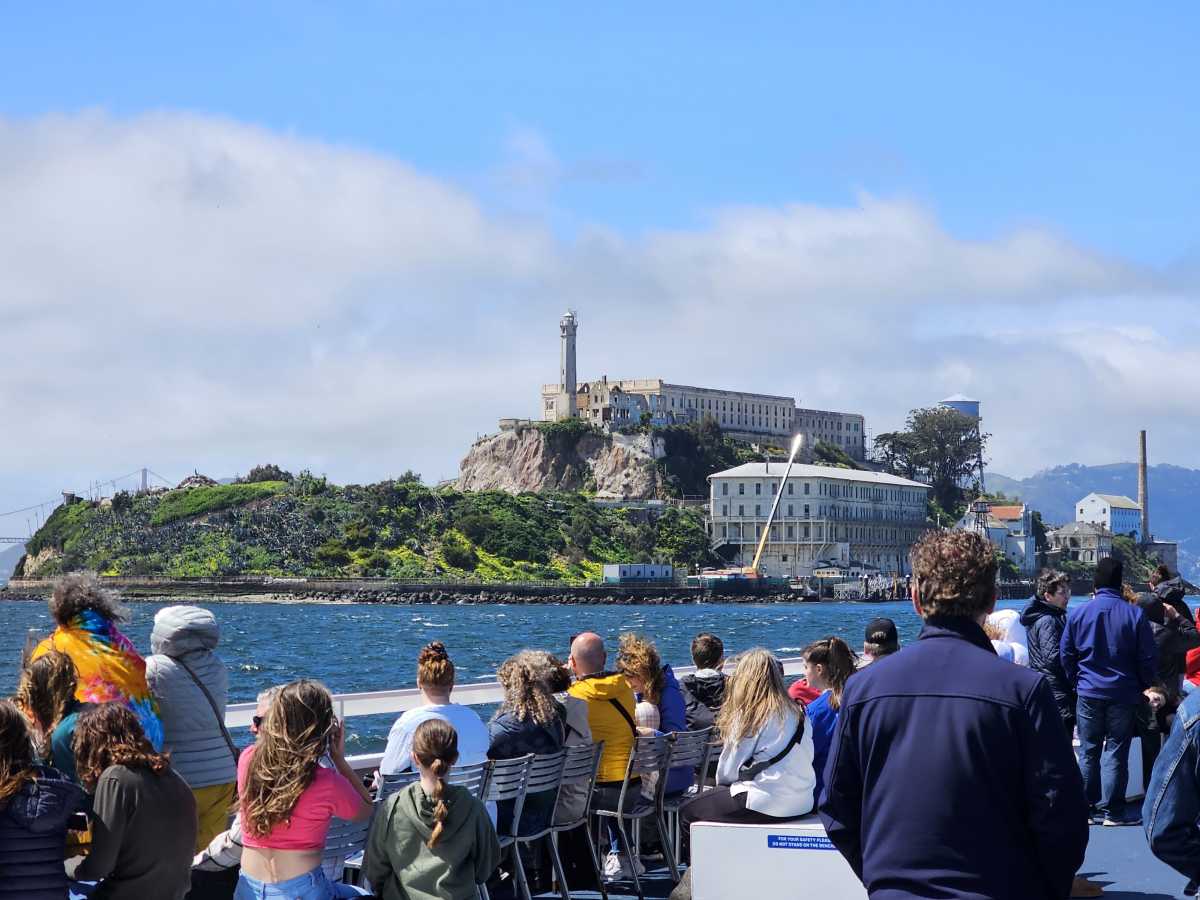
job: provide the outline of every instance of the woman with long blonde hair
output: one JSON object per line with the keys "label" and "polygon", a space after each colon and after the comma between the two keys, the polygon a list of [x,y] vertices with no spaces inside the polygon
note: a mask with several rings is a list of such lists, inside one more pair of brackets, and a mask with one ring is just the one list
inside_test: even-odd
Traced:
{"label": "woman with long blonde hair", "polygon": [[782,819],[790,819],[810,812],[814,805],[813,741],[802,710],[790,700],[784,683],[782,666],[772,653],[762,648],[754,648],[738,656],[716,724],[724,744],[717,768],[717,787],[698,796],[680,809],[682,845],[688,847],[688,830],[693,822],[769,823]]}
{"label": "woman with long blonde hair", "polygon": [[[302,679],[283,686],[272,701],[260,726],[257,742],[242,752],[238,767],[238,790],[244,847],[242,865],[235,900],[300,898],[304,900],[324,900],[337,896],[321,867],[321,855],[332,816],[357,821],[371,816],[371,796],[344,757],[344,727],[334,716],[331,693],[317,681]],[[336,769],[324,768],[318,763],[327,754]]]}
{"label": "woman with long blonde hair", "polygon": [[[688,731],[686,716],[686,702],[678,682],[669,664],[664,664],[654,642],[644,635],[628,632],[620,635],[616,669],[622,673],[633,690],[639,705],[648,702],[657,709],[659,722],[656,729],[664,733]],[[692,785],[693,773],[689,766],[671,768],[667,777],[666,794],[673,795],[686,790]]]}

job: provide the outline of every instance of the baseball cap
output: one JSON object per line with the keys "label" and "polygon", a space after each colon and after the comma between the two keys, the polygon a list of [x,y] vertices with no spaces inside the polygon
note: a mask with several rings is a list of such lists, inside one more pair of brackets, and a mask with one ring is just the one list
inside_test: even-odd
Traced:
{"label": "baseball cap", "polygon": [[878,645],[883,649],[894,650],[899,648],[899,641],[895,623],[889,618],[881,617],[873,620],[866,626],[864,638],[865,642]]}

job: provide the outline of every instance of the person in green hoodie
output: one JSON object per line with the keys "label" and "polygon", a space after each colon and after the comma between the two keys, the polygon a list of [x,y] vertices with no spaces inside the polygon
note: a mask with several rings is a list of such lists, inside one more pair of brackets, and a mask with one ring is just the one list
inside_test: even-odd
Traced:
{"label": "person in green hoodie", "polygon": [[446,784],[445,778],[458,758],[457,734],[452,725],[441,719],[429,719],[419,725],[413,735],[412,760],[420,775],[419,781],[389,797],[376,815],[369,836],[364,867],[365,876],[374,894],[386,900],[474,900],[477,894],[476,884],[484,883],[500,864],[501,852],[497,836],[485,806],[464,787]]}

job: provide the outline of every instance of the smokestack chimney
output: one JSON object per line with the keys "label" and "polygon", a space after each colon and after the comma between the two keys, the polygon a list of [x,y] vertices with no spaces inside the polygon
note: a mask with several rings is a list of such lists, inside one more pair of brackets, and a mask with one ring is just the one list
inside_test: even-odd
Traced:
{"label": "smokestack chimney", "polygon": [[1140,430],[1139,439],[1140,450],[1138,472],[1138,498],[1141,519],[1140,523],[1141,539],[1143,543],[1148,543],[1151,539],[1149,520],[1147,474],[1147,455],[1146,430]]}

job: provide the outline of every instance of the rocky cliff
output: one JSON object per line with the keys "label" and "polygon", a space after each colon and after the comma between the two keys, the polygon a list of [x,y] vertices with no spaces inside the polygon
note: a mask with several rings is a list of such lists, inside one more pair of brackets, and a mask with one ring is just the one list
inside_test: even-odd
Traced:
{"label": "rocky cliff", "polygon": [[654,499],[664,496],[662,477],[654,462],[664,455],[662,439],[651,435],[602,434],[589,429],[558,432],[553,427],[527,426],[482,438],[473,445],[461,463],[457,488],[466,491],[502,490],[511,493],[592,490],[597,498]]}

